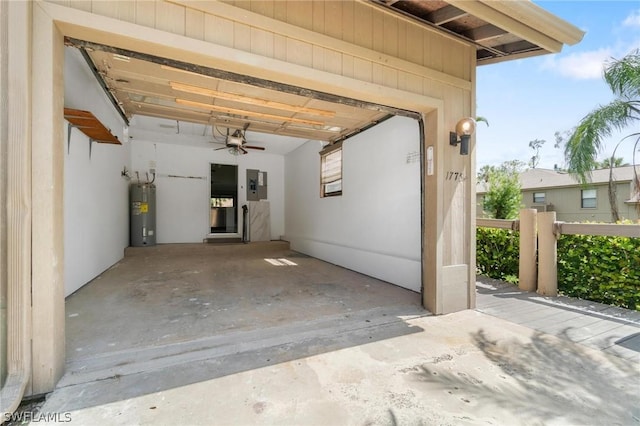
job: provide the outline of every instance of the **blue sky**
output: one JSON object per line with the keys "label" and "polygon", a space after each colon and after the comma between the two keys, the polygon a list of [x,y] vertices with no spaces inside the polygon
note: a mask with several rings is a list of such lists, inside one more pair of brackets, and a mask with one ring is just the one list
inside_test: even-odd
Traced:
{"label": "blue sky", "polygon": [[[479,122],[477,133],[477,168],[487,164],[497,165],[504,161],[516,159],[527,162],[534,153],[527,144],[534,139],[546,140],[538,167],[553,168],[554,164],[565,165],[562,150],[554,148],[554,132],[570,130],[589,112],[597,106],[610,102],[614,97],[602,79],[602,67],[605,60],[612,58],[621,58],[640,45],[640,3],[636,1],[535,1],[537,4],[586,32],[582,41],[574,46],[566,46],[561,53],[530,58],[479,67],[477,71],[477,115],[488,118],[489,126]],[[629,140],[622,143],[616,154],[631,164],[633,142]],[[599,158],[610,157],[616,143],[629,132],[614,135],[607,143]],[[640,152],[635,159],[640,163]]]}

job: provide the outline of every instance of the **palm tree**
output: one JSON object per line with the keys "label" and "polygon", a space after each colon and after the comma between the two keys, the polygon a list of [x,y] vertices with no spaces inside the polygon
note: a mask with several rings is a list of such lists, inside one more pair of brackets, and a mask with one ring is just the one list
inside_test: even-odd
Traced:
{"label": "palm tree", "polygon": [[601,162],[597,162],[597,167],[595,168],[602,169],[609,168],[611,167],[616,168],[618,167],[629,166],[629,164],[624,162],[624,159],[621,157],[612,157],[610,158],[606,158],[602,161]]}
{"label": "palm tree", "polygon": [[597,167],[597,155],[603,147],[603,139],[610,136],[613,130],[622,130],[640,120],[640,49],[636,49],[620,60],[613,59],[605,64],[604,79],[616,97],[611,103],[596,108],[584,117],[569,138],[565,147],[565,157],[569,170],[583,185],[590,181],[591,171]]}

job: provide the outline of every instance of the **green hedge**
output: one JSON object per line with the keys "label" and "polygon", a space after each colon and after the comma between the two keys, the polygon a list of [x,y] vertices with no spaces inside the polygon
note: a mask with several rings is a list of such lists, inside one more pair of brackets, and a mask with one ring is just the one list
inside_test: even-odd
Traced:
{"label": "green hedge", "polygon": [[519,233],[510,230],[478,227],[476,237],[476,265],[478,273],[489,277],[506,281],[516,284],[518,281],[519,257]]}
{"label": "green hedge", "polygon": [[[558,242],[558,289],[562,294],[626,308],[640,310],[640,238],[615,237],[580,235],[562,235]],[[519,251],[519,234],[509,230],[478,227],[476,238],[477,249],[476,254],[477,273],[517,284]]]}
{"label": "green hedge", "polygon": [[616,237],[581,235],[562,235],[558,242],[558,290],[568,296],[576,297],[632,309],[640,310],[640,238]]}

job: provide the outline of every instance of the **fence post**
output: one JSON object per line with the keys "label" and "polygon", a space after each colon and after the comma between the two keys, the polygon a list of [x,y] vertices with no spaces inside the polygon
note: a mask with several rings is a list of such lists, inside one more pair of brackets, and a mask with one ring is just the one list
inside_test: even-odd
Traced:
{"label": "fence post", "polygon": [[538,215],[538,284],[538,293],[542,295],[551,296],[557,296],[557,238],[555,232],[556,212],[543,212]]}
{"label": "fence post", "polygon": [[519,232],[519,288],[524,291],[536,292],[537,284],[537,210],[533,209],[520,209]]}

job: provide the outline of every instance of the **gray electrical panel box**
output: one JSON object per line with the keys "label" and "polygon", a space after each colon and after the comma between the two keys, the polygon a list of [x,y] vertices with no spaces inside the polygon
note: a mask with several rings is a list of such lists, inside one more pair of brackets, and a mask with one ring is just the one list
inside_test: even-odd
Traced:
{"label": "gray electrical panel box", "polygon": [[267,173],[259,170],[251,169],[246,169],[247,180],[246,184],[247,190],[247,201],[257,201],[267,199],[268,195],[267,190]]}

